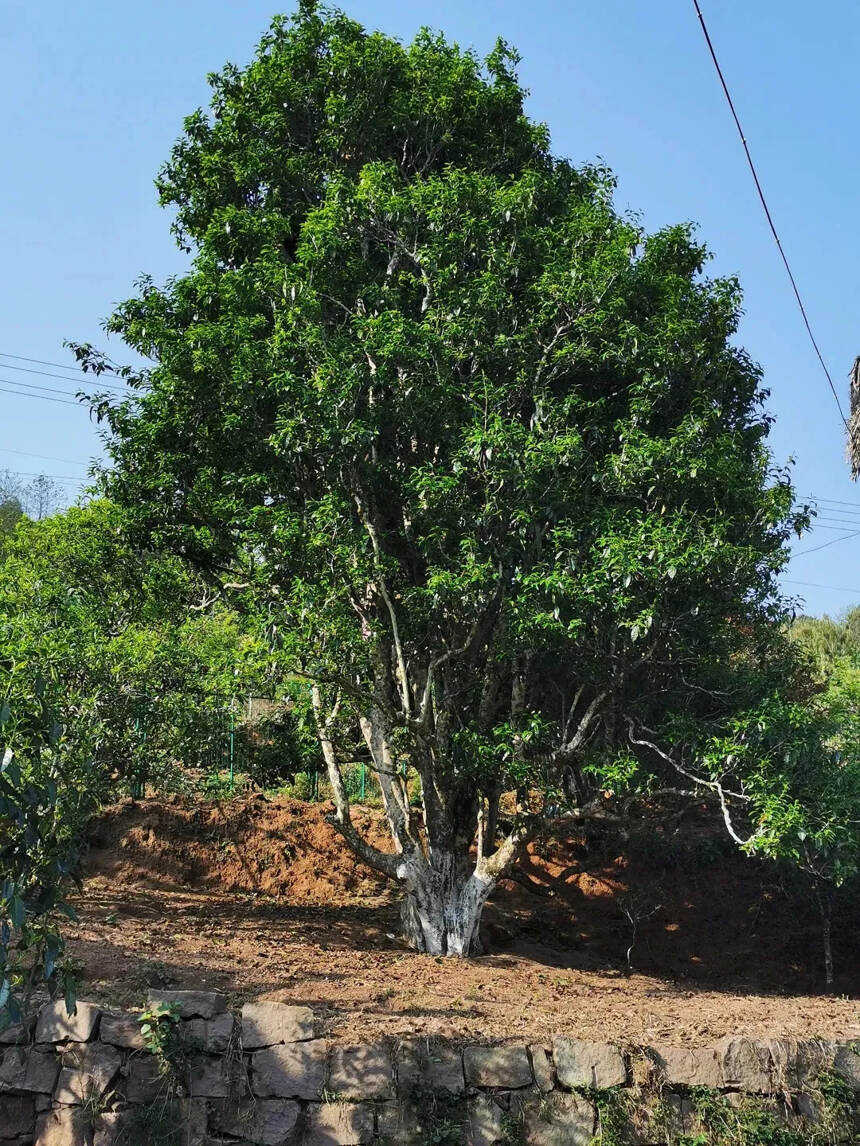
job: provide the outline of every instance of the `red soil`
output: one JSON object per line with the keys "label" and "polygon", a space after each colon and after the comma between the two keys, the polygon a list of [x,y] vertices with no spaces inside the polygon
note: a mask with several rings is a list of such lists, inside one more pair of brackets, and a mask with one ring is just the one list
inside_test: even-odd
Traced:
{"label": "red soil", "polygon": [[[261,995],[312,1005],[335,1037],[361,1040],[406,1032],[489,1039],[549,1038],[554,1032],[639,1043],[657,1040],[704,1044],[730,1033],[860,1037],[855,920],[841,919],[837,927],[840,996],[820,996],[818,922],[806,902],[788,894],[771,872],[724,848],[721,839],[698,827],[688,830],[681,850],[654,842],[616,855],[606,842],[565,839],[534,849],[496,894],[485,915],[491,954],[465,962],[411,954],[399,939],[396,893],[382,877],[357,864],[325,817],[325,806],[258,797],[202,805],[152,801],[114,806],[95,825],[71,952],[83,960],[88,978],[83,994],[130,1006],[141,1002],[148,986],[216,986],[242,998]],[[365,833],[380,847],[391,847],[378,812],[362,808],[355,813]],[[641,915],[630,975],[624,957],[632,931],[623,909],[633,905]]]}

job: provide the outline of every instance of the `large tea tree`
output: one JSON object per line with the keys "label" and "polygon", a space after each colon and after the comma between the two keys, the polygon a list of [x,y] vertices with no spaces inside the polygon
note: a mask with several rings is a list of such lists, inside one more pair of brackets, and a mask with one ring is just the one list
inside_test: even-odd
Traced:
{"label": "large tea tree", "polygon": [[[691,762],[667,728],[718,731],[720,720],[751,700],[780,612],[773,585],[793,519],[789,483],[770,463],[759,371],[732,341],[740,313],[737,283],[702,277],[706,253],[683,225],[648,235],[613,209],[611,176],[601,168],[578,169],[551,154],[545,129],[527,120],[511,53],[500,43],[485,62],[426,32],[406,47],[307,3],[293,20],[277,22],[248,67],[214,74],[211,110],[192,114],[158,182],[163,203],[175,207],[175,233],[194,258],[188,273],[159,288],[148,279],[107,325],[153,365],[130,378],[138,396],[125,404],[99,406],[114,467],[104,482],[138,537],[180,553],[206,571],[217,593],[246,594],[269,612],[269,634],[311,697],[340,829],[361,859],[401,884],[407,935],[423,951],[461,955],[476,951],[482,906],[522,846],[551,816],[624,814],[632,796],[651,788],[704,794],[742,814],[750,799],[712,752]],[[340,766],[355,753],[354,733],[363,737],[378,774],[393,842],[391,855],[371,847],[353,824]],[[110,368],[90,347],[77,348],[88,369]],[[407,798],[407,778],[418,777],[420,808]]]}

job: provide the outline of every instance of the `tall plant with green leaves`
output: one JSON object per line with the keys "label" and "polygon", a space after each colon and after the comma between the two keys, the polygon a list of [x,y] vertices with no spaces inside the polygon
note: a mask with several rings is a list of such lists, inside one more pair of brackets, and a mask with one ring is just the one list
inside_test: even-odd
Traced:
{"label": "tall plant with green leaves", "polygon": [[72,964],[65,960],[61,925],[63,917],[75,918],[65,898],[78,856],[79,830],[90,805],[85,793],[67,783],[63,773],[64,731],[45,706],[42,681],[14,681],[15,687],[4,687],[0,703],[0,1031],[19,1020],[35,988],[44,987],[64,994],[68,1008],[74,1011],[76,980]]}
{"label": "tall plant with green leaves", "polygon": [[[759,698],[785,613],[775,585],[791,530],[802,527],[787,474],[771,463],[760,371],[734,340],[742,301],[736,281],[703,276],[708,253],[687,225],[648,234],[614,209],[612,175],[601,166],[576,167],[551,153],[547,130],[526,117],[514,53],[501,41],[485,61],[426,30],[407,46],[306,1],[293,18],[277,20],[246,69],[228,66],[211,78],[212,107],[192,114],[157,183],[163,203],[175,208],[175,236],[194,257],[188,272],[160,287],[146,277],[107,327],[152,362],[143,372],[123,368],[135,397],[97,400],[112,466],[102,477],[132,536],[180,554],[205,573],[219,594],[243,596],[266,614],[270,644],[308,684],[341,832],[360,858],[401,884],[406,934],[418,949],[459,956],[478,950],[482,905],[521,849],[559,809],[578,819],[607,816],[620,789],[687,799],[691,792],[746,807],[730,758],[688,760],[671,737],[681,718],[700,735]],[[357,727],[378,774],[394,851],[373,848],[353,822],[340,766],[353,755]],[[98,372],[113,368],[93,347],[76,347],[83,367]],[[407,767],[420,778],[421,808],[411,807],[403,778]]]}
{"label": "tall plant with green leaves", "polygon": [[91,795],[105,800],[141,776],[168,784],[180,780],[180,765],[198,766],[213,725],[212,713],[247,691],[257,692],[267,686],[266,652],[253,623],[244,621],[222,603],[209,604],[205,588],[179,559],[130,544],[122,534],[120,513],[107,501],[95,501],[39,521],[22,520],[8,540],[0,565],[0,642],[17,675],[40,675],[50,707],[73,732],[67,746],[66,770],[70,779],[81,768]]}

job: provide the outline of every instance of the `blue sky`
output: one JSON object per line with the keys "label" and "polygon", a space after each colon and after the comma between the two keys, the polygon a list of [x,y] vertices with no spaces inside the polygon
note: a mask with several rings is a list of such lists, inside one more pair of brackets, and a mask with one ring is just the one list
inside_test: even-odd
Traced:
{"label": "blue sky", "polygon": [[[647,227],[694,219],[714,253],[713,272],[739,274],[747,299],[741,341],[764,368],[776,422],[770,441],[778,462],[794,456],[797,492],[825,499],[816,532],[797,543],[785,588],[805,597],[807,611],[836,613],[860,601],[860,537],[841,539],[860,526],[860,488],[849,480],[838,413],[813,354],[764,219],[689,0],[531,0],[436,0],[355,0],[342,6],[356,19],[405,39],[426,23],[483,52],[501,35],[519,48],[531,115],[550,124],[555,151],[578,161],[604,158],[619,176],[618,206],[639,210]],[[186,265],[169,236],[169,216],[157,206],[152,181],[188,113],[207,99],[206,74],[229,60],[244,63],[277,8],[270,1],[152,0],[147,4],[7,0],[4,10],[5,65],[0,76],[0,146],[5,162],[0,221],[7,270],[0,287],[0,353],[68,363],[64,337],[106,344],[99,323],[145,270],[159,280]],[[854,211],[860,162],[855,139],[860,93],[856,77],[860,6],[825,0],[812,9],[798,0],[713,0],[704,11],[822,350],[847,403],[847,373],[860,348],[860,232]],[[4,393],[18,381],[64,389],[60,380],[11,369],[43,367],[0,355],[0,468],[61,475],[72,498],[88,459],[99,450],[98,434],[81,408]],[[106,345],[118,359],[123,347]]]}

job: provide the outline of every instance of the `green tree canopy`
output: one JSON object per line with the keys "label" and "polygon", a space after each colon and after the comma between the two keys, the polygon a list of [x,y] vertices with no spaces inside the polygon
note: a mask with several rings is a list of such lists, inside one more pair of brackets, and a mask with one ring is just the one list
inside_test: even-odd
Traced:
{"label": "green tree canopy", "polygon": [[266,659],[263,647],[237,615],[223,605],[199,608],[208,598],[200,582],[178,558],[131,546],[121,531],[118,508],[103,500],[37,521],[22,519],[8,542],[0,566],[0,687],[10,700],[39,678],[48,706],[64,728],[65,778],[95,799],[106,799],[137,778],[177,780],[177,763],[195,764],[208,723],[200,717],[247,691],[259,691],[266,681]]}
{"label": "green tree canopy", "polygon": [[[425,31],[406,46],[308,2],[292,20],[277,21],[249,66],[212,75],[212,108],[192,114],[159,180],[161,199],[176,208],[177,238],[194,256],[188,273],[160,287],[147,278],[107,325],[153,364],[129,376],[135,399],[98,403],[112,465],[103,478],[133,537],[190,559],[222,593],[243,594],[267,614],[269,639],[311,689],[340,829],[361,857],[402,884],[407,934],[421,949],[458,955],[476,950],[482,904],[525,841],[559,811],[580,820],[630,808],[629,793],[704,794],[753,825],[758,814],[730,753],[713,750],[729,724],[773,687],[784,612],[775,584],[791,530],[802,528],[788,477],[771,462],[760,371],[734,340],[742,301],[736,280],[705,277],[706,250],[687,225],[648,234],[612,206],[612,175],[602,167],[577,168],[550,153],[547,131],[526,118],[513,53],[501,42],[485,61]],[[354,826],[340,768],[359,726],[378,772],[395,852],[372,849]],[[421,814],[405,798],[404,766],[421,779]],[[100,353],[81,345],[77,353],[87,369],[111,369]]]}

